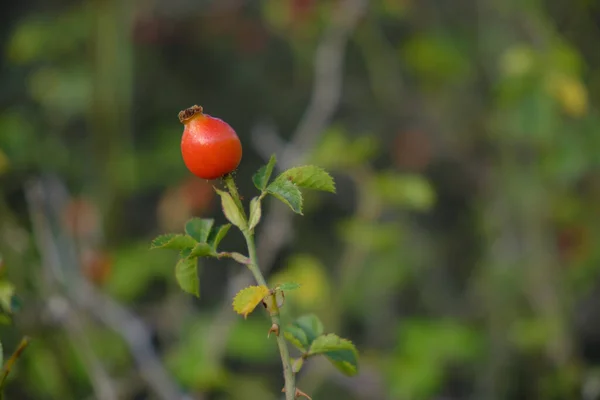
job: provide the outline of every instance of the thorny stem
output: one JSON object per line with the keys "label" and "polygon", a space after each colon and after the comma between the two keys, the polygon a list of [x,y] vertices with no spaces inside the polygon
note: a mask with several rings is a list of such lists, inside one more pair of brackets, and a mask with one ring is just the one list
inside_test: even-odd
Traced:
{"label": "thorny stem", "polygon": [[[285,396],[286,400],[294,400],[296,393],[295,378],[292,367],[288,348],[283,335],[276,334],[276,338],[283,366],[285,383]],[[258,284],[267,286],[266,280],[260,270],[258,261],[253,233],[246,230],[242,231],[246,241],[249,255],[251,262],[248,266]],[[232,176],[229,174],[224,177],[225,183],[232,197],[244,215],[243,208],[238,191]],[[282,326],[279,315],[279,308],[274,294],[272,294],[270,300],[272,304],[270,308],[270,315],[272,323],[278,326]]]}
{"label": "thorny stem", "polygon": [[[296,391],[295,382],[295,378],[292,367],[287,344],[282,334],[276,334],[276,338],[279,349],[284,371],[285,387],[285,392],[286,400],[294,400]],[[264,278],[259,268],[253,234],[244,231],[250,258],[252,263],[248,266],[258,284],[267,286]],[[271,319],[272,323],[278,326],[281,326],[279,311],[275,297],[275,293],[271,297]]]}

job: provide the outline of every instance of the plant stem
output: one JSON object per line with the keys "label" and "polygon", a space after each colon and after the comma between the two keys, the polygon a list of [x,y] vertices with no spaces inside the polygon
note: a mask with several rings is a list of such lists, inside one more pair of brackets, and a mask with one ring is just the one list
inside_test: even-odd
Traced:
{"label": "plant stem", "polygon": [[[278,332],[276,336],[284,371],[285,387],[285,394],[286,400],[294,400],[296,391],[295,382],[295,377],[293,372],[287,344],[282,334]],[[247,232],[243,232],[245,237],[249,253],[249,256],[252,263],[248,266],[258,284],[261,285],[267,286],[266,282],[259,268],[253,234]],[[281,324],[279,315],[279,311],[275,297],[275,295],[272,295],[272,304],[271,317],[272,323],[281,328]]]}
{"label": "plant stem", "polygon": [[[282,334],[277,332],[276,337],[282,362],[285,382],[285,396],[286,400],[294,400],[296,391],[295,382],[295,377],[293,372],[287,344]],[[253,233],[246,230],[241,231],[245,238],[251,263],[248,267],[259,285],[267,286],[266,281],[260,270]],[[230,173],[222,177],[229,192],[245,219],[247,219],[233,176]],[[271,297],[270,315],[272,323],[281,329],[281,323],[275,293]]]}
{"label": "plant stem", "polygon": [[12,367],[17,360],[28,345],[29,343],[29,337],[24,337],[21,341],[18,347],[5,364],[3,368],[2,374],[0,380],[0,399],[4,399],[4,395],[3,390],[6,383],[7,378],[10,372]]}

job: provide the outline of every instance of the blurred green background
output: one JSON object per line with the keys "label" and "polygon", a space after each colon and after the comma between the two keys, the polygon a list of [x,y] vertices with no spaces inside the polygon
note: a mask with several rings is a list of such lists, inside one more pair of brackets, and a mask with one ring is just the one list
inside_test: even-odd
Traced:
{"label": "blurred green background", "polygon": [[[231,310],[231,299],[250,274],[238,264],[210,259],[201,265],[201,299],[182,293],[173,279],[174,254],[148,249],[156,234],[181,231],[191,215],[224,220],[210,183],[192,177],[182,162],[179,146],[182,130],[176,113],[194,104],[235,127],[245,150],[236,178],[246,201],[256,194],[250,176],[275,153],[282,168],[310,162],[330,170],[337,182],[338,195],[307,193],[303,218],[269,199],[257,235],[259,256],[270,281],[294,280],[304,285],[286,299],[285,321],[311,311],[323,320],[326,330],[353,340],[361,354],[359,376],[346,379],[325,360],[311,360],[298,376],[298,386],[315,399],[434,400],[490,399],[600,399],[600,246],[600,141],[600,2],[593,0],[146,0],[31,0],[0,3],[0,245],[1,265],[0,298],[5,314],[0,334],[6,360],[25,334],[33,339],[9,374],[5,398],[22,400],[69,399],[278,399],[283,382],[276,344],[265,336],[270,325],[264,312],[255,312],[245,321]],[[221,248],[244,253],[242,236],[231,231]]]}

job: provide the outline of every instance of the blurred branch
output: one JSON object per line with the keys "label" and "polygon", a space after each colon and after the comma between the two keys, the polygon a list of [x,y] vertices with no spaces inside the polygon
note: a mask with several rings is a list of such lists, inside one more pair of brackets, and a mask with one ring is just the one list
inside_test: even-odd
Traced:
{"label": "blurred branch", "polygon": [[95,393],[95,398],[99,400],[110,400],[118,398],[117,390],[111,378],[103,366],[92,346],[88,338],[84,329],[84,325],[78,312],[69,304],[68,300],[55,294],[48,302],[48,308],[51,314],[55,319],[63,324],[72,342],[76,344],[84,365],[89,374],[90,380]]}
{"label": "blurred branch", "polygon": [[65,282],[55,276],[65,294],[67,302],[73,307],[86,311],[123,337],[129,348],[142,377],[159,398],[164,400],[183,399],[176,385],[169,377],[152,346],[148,327],[137,317],[115,301],[98,290],[74,271],[80,271],[77,264],[73,242],[60,232],[59,220],[60,210],[64,208],[68,195],[62,183],[55,179],[40,179],[29,183],[25,189],[34,232],[43,260],[47,267],[54,269],[64,266],[63,270],[73,271],[72,275],[67,276]]}
{"label": "blurred branch", "polygon": [[[298,126],[290,141],[281,148],[277,166],[280,171],[291,167],[304,161],[320,136],[329,124],[340,102],[344,70],[343,65],[346,47],[349,40],[368,4],[368,0],[347,0],[340,4],[322,40],[317,47],[315,54],[315,72],[310,101]],[[263,216],[263,223],[260,229],[262,234],[258,236],[258,253],[264,268],[269,269],[280,249],[290,240],[291,224],[293,216],[283,204],[273,203],[267,214]],[[274,128],[254,130],[253,141],[256,149],[261,149],[263,142],[274,143],[276,135]],[[271,154],[262,154],[266,161]],[[281,139],[277,144],[284,143]]]}
{"label": "blurred branch", "polygon": [[27,346],[28,346],[30,341],[28,337],[24,337],[17,348],[5,364],[3,368],[2,375],[0,379],[0,400],[4,398],[3,392],[5,384],[6,384],[6,380],[13,366]]}

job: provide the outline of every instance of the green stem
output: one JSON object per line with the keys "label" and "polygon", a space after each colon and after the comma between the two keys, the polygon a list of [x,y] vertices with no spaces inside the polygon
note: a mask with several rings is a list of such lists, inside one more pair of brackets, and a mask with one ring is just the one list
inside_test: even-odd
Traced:
{"label": "green stem", "polygon": [[[296,391],[295,382],[295,378],[292,367],[287,345],[282,333],[281,335],[278,331],[276,337],[284,370],[285,388],[285,392],[286,400],[294,400]],[[248,266],[258,284],[261,285],[267,286],[266,282],[259,268],[256,252],[256,248],[253,235],[248,232],[243,232],[245,237],[249,253],[251,264]],[[281,328],[281,324],[279,315],[279,311],[275,297],[273,293],[271,301],[272,305],[271,312],[271,322]]]}
{"label": "green stem", "polygon": [[[277,332],[276,337],[282,362],[285,382],[285,396],[286,400],[294,400],[296,391],[295,382],[295,377],[292,368],[291,361],[287,345],[283,336],[280,332]],[[253,233],[246,230],[241,231],[245,238],[251,263],[248,267],[259,285],[268,286],[259,266],[255,243]],[[222,177],[229,192],[245,219],[247,219],[233,176],[230,173]],[[276,299],[274,293],[271,297],[272,308],[270,306],[270,315],[272,323],[281,329],[281,323]]]}

